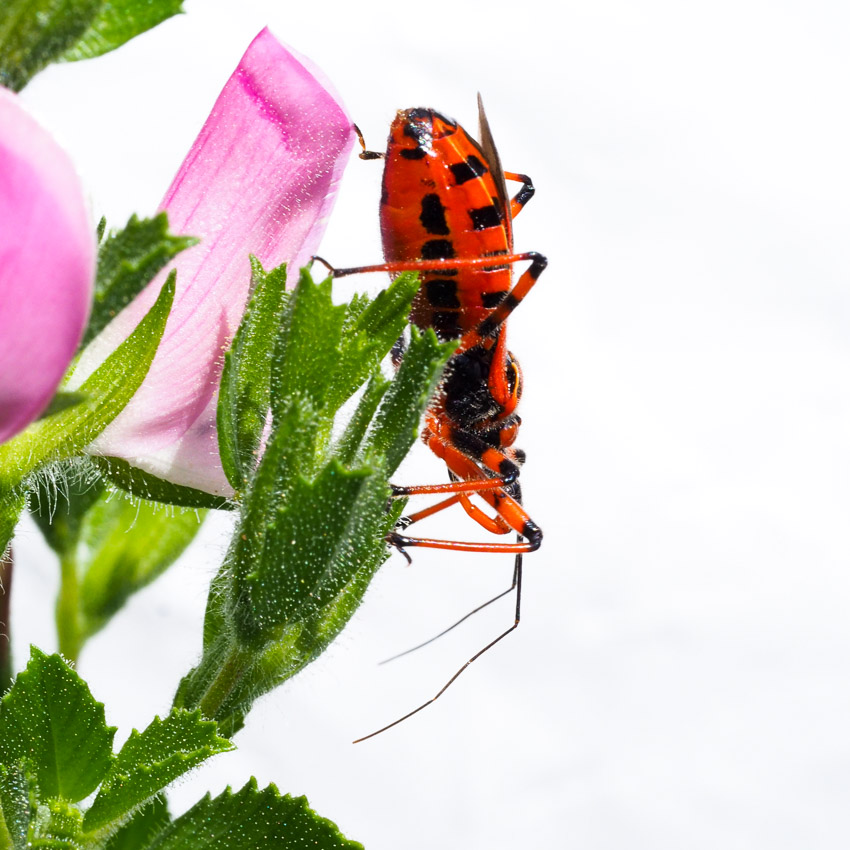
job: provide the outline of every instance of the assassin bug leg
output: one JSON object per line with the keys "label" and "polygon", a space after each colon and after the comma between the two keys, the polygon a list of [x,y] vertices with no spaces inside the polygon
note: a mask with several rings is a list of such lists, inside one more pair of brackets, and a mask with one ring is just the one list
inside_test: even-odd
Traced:
{"label": "assassin bug leg", "polygon": [[435,272],[453,272],[460,269],[480,268],[485,271],[499,270],[506,265],[523,261],[531,261],[531,265],[520,277],[513,289],[506,291],[498,304],[477,327],[462,336],[459,348],[463,350],[472,347],[496,332],[529,292],[547,266],[548,259],[537,252],[527,252],[520,254],[509,254],[486,257],[455,259],[398,261],[357,267],[336,268],[318,255],[312,257],[312,261],[318,261],[327,267],[330,277],[337,278],[364,273],[380,272],[395,273],[406,271]]}
{"label": "assassin bug leg", "polygon": [[392,546],[403,551],[415,547],[438,549],[457,552],[471,552],[495,554],[517,554],[534,552],[540,547],[542,540],[542,533],[537,526],[529,521],[528,536],[524,542],[510,543],[493,543],[462,541],[429,538],[407,537],[391,531],[385,539]]}
{"label": "assassin bug leg", "polygon": [[396,530],[404,530],[413,524],[427,517],[435,514],[461,501],[463,494],[455,494],[447,499],[409,515],[402,516],[396,524]]}
{"label": "assassin bug leg", "polygon": [[[512,625],[475,654],[464,664],[455,673],[437,693],[436,695],[412,711],[402,717],[370,734],[357,739],[352,743],[358,743],[373,737],[395,726],[411,717],[430,705],[442,696],[445,692],[470,665],[509,634],[517,628],[520,622],[521,603],[522,567],[522,554],[517,554],[515,561],[515,568],[514,572],[515,580],[510,590],[516,588],[516,598],[515,619]],[[479,607],[476,611],[486,606],[489,602]],[[500,597],[495,597],[491,602]],[[468,616],[476,612],[472,611]]]}
{"label": "assassin bug leg", "polygon": [[449,498],[409,515],[402,516],[396,524],[396,531],[405,530],[415,523],[425,518],[436,514],[459,502],[470,517],[491,533],[502,534],[510,533],[511,529],[499,516],[490,517],[469,501],[469,496],[463,493],[457,493]]}
{"label": "assassin bug leg", "polygon": [[548,262],[547,258],[535,252],[530,252],[522,258],[532,260],[532,264],[521,276],[514,287],[483,321],[470,333],[461,338],[461,348],[470,347],[496,332],[504,323],[507,318],[522,301],[531,289],[547,266]]}
{"label": "assassin bug leg", "polygon": [[413,564],[412,559],[408,552],[405,550],[404,546],[397,543],[393,540],[389,539],[391,535],[387,535],[386,539],[387,543],[397,549],[405,558],[409,566]]}
{"label": "assassin bug leg", "polygon": [[[481,490],[478,495],[489,503],[497,513],[500,518],[525,540],[514,543],[495,543],[458,541],[404,536],[395,531],[389,533],[386,538],[387,542],[397,548],[423,547],[455,551],[493,553],[515,553],[536,551],[542,543],[543,533],[517,500],[511,497],[503,488],[493,490]],[[447,500],[442,505],[448,508]]]}
{"label": "assassin bug leg", "polygon": [[425,485],[390,485],[392,497],[407,497],[415,495],[433,495],[449,493],[474,493],[488,489],[500,489],[514,481],[517,476],[517,472],[509,476],[471,481],[465,480]]}
{"label": "assassin bug leg", "polygon": [[328,270],[331,277],[336,278],[365,273],[384,272],[393,274],[405,271],[438,271],[476,268],[485,270],[501,270],[503,266],[516,262],[529,261],[536,263],[539,269],[534,276],[535,281],[546,265],[546,259],[536,252],[515,253],[468,258],[458,258],[407,260],[345,268],[336,268],[319,256],[315,255],[311,259],[321,262]]}
{"label": "assassin bug leg", "polygon": [[[512,580],[510,587],[470,611],[458,620],[437,634],[425,641],[415,646],[381,661],[379,665],[386,664],[420,649],[426,646],[447,634],[453,630],[475,614],[509,594],[516,588],[518,571],[515,563]],[[519,555],[515,558],[521,562],[522,555]]]}
{"label": "assassin bug leg", "polygon": [[504,175],[507,180],[524,183],[523,185],[514,197],[510,201],[510,207],[511,219],[516,218],[526,204],[534,195],[536,190],[532,183],[531,178],[526,175],[509,172],[505,172]]}
{"label": "assassin bug leg", "polygon": [[463,495],[460,500],[462,505],[468,516],[488,531],[494,534],[508,534],[512,529],[498,514],[491,517],[471,502],[469,496]]}

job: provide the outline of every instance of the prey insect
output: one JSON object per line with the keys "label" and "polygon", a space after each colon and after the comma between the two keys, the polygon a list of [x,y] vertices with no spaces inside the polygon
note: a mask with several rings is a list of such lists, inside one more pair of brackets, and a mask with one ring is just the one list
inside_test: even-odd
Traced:
{"label": "prey insect", "polygon": [[[320,258],[335,278],[366,272],[419,271],[422,284],[413,302],[410,321],[421,329],[432,328],[440,340],[460,340],[456,351],[447,364],[439,390],[428,411],[422,437],[433,453],[446,463],[450,479],[447,483],[392,487],[393,496],[444,495],[444,500],[403,518],[386,540],[409,558],[408,548],[421,547],[464,552],[507,553],[516,556],[511,587],[475,610],[479,610],[514,590],[516,594],[515,622],[465,663],[432,699],[358,742],[391,728],[436,701],[471,663],[519,625],[523,555],[540,547],[543,533],[523,507],[519,476],[526,455],[514,446],[521,420],[516,411],[522,390],[522,376],[518,361],[506,346],[506,319],[523,300],[547,265],[546,258],[535,252],[514,253],[512,222],[535,192],[528,176],[503,171],[479,96],[479,143],[454,121],[433,110],[421,108],[400,111],[392,123],[386,154],[364,150],[361,159],[385,159],[380,214],[385,263],[353,268],[334,268]],[[516,533],[516,542],[476,542],[407,536],[409,526],[458,503],[472,520],[496,535]],[[513,285],[512,265],[523,261],[531,263]],[[508,195],[506,179],[522,184],[514,198]],[[475,494],[493,509],[491,514],[471,501]]]}

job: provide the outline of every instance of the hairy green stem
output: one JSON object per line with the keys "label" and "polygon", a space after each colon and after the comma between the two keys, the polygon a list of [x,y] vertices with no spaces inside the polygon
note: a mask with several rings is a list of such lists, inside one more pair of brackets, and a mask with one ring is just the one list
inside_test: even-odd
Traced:
{"label": "hairy green stem", "polygon": [[59,649],[61,653],[67,660],[77,661],[83,642],[79,611],[79,585],[77,565],[73,556],[63,556],[60,560],[60,569],[61,573],[59,594],[56,606],[56,622],[58,635]]}
{"label": "hairy green stem", "polygon": [[11,650],[10,604],[13,572],[13,559],[11,546],[4,555],[0,555],[0,694],[4,693],[11,685],[13,677]]}
{"label": "hairy green stem", "polygon": [[[217,720],[221,719],[218,715],[222,707],[247,671],[250,665],[252,657],[251,653],[233,647],[215,677],[210,683],[205,692],[198,702],[198,706],[203,716],[208,719]],[[190,709],[195,706],[183,706]]]}

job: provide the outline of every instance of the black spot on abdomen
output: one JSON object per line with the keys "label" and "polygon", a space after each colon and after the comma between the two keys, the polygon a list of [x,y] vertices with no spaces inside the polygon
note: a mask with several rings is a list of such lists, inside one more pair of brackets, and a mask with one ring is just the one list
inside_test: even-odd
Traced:
{"label": "black spot on abdomen", "polygon": [[464,162],[456,163],[449,166],[457,184],[459,185],[481,176],[487,172],[487,168],[476,155],[470,154]]}
{"label": "black spot on abdomen", "polygon": [[423,196],[421,203],[420,221],[425,230],[430,234],[439,235],[448,235],[450,231],[446,221],[445,213],[445,209],[438,194],[430,193]]}

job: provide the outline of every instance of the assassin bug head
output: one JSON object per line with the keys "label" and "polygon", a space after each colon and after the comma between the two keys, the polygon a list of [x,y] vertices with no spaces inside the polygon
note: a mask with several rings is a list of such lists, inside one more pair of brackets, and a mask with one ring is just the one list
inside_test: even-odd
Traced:
{"label": "assassin bug head", "polygon": [[408,159],[416,159],[433,154],[433,142],[453,134],[457,129],[457,123],[451,119],[434,110],[426,108],[399,110],[390,128],[388,151],[398,147],[399,155]]}

